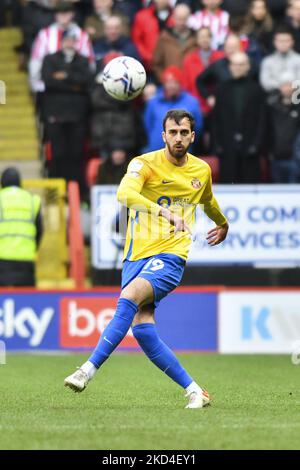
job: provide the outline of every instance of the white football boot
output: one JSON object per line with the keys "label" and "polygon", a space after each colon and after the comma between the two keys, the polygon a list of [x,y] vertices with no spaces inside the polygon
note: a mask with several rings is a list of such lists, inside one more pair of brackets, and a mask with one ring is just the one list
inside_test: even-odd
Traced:
{"label": "white football boot", "polygon": [[184,395],[189,398],[189,402],[185,408],[202,408],[210,404],[211,403],[211,399],[207,391],[205,390],[201,391],[201,389],[198,391],[193,391],[188,394]]}
{"label": "white football boot", "polygon": [[71,389],[75,392],[82,392],[86,387],[89,381],[88,375],[81,369],[79,367],[74,373],[64,379],[64,386],[68,387]]}

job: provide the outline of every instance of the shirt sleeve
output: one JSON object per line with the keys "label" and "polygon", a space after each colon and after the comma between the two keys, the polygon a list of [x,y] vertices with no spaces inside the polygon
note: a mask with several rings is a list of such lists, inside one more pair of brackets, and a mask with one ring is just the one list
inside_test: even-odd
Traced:
{"label": "shirt sleeve", "polygon": [[211,171],[209,167],[209,179],[204,191],[201,199],[199,204],[203,205],[203,209],[206,215],[213,221],[218,225],[223,225],[228,222],[226,218],[222,212],[216,199],[212,191],[212,184]]}
{"label": "shirt sleeve", "polygon": [[118,189],[117,196],[118,201],[127,207],[141,212],[147,212],[158,216],[161,209],[161,207],[157,204],[148,199],[141,194],[142,189],[145,183],[149,178],[151,174],[151,170],[147,163],[142,159],[137,157],[131,161],[128,167],[127,172],[123,178]]}

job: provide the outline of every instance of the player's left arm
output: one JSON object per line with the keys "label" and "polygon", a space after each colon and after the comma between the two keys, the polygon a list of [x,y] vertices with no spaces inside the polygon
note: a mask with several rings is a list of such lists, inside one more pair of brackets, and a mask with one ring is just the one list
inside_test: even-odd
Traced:
{"label": "player's left arm", "polygon": [[209,179],[206,186],[204,191],[200,202],[203,206],[203,210],[210,219],[215,222],[216,226],[212,229],[208,231],[206,238],[210,246],[215,246],[224,241],[227,235],[229,227],[228,221],[222,212],[216,199],[212,191],[212,187],[211,172],[209,168]]}

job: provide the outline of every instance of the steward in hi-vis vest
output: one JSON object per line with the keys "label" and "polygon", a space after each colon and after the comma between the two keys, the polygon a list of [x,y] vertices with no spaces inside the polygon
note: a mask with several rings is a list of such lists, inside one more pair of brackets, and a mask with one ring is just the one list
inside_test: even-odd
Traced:
{"label": "steward in hi-vis vest", "polygon": [[21,188],[21,182],[19,172],[14,168],[8,168],[3,173],[1,179],[0,202],[0,286],[35,286],[35,263],[36,255],[42,232],[41,201],[40,197],[32,194]]}

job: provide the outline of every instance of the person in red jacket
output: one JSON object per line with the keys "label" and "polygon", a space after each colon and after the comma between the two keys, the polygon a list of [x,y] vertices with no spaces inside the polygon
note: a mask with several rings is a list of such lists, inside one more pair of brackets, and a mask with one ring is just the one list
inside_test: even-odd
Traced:
{"label": "person in red jacket", "polygon": [[183,61],[184,79],[184,89],[194,96],[199,100],[200,106],[203,113],[207,114],[211,109],[207,103],[205,98],[200,95],[196,85],[196,78],[211,64],[217,60],[224,57],[224,53],[221,51],[213,50],[211,46],[212,42],[212,31],[207,27],[202,27],[197,33],[197,49],[186,54],[186,55]]}
{"label": "person in red jacket", "polygon": [[169,0],[154,0],[152,5],[139,11],[135,17],[132,29],[132,39],[138,51],[147,70],[151,69],[152,56],[161,30],[166,26],[171,26],[171,17],[172,11]]}

